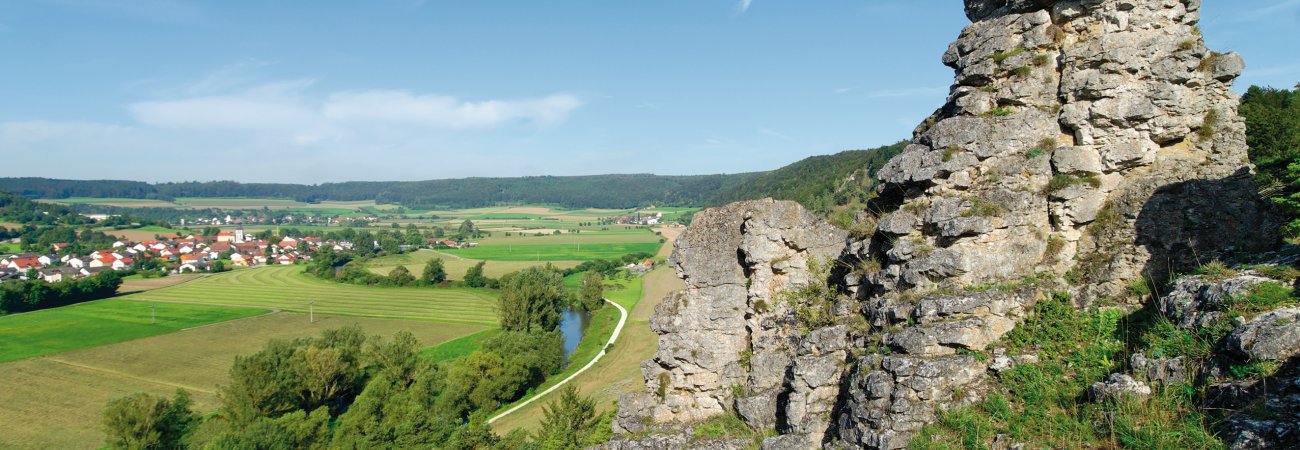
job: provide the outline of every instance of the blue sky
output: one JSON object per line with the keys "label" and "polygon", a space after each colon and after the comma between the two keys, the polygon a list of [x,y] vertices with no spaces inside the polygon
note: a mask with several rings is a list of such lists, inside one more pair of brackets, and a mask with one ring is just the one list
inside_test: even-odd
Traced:
{"label": "blue sky", "polygon": [[[300,182],[619,173],[698,174],[770,170],[811,155],[878,146],[909,137],[915,125],[943,102],[952,74],[938,59],[967,22],[957,1],[855,0],[478,1],[402,0],[349,1],[15,0],[0,5],[0,175],[159,181],[214,180]],[[1248,65],[1237,90],[1253,84],[1292,87],[1300,78],[1300,1],[1206,0],[1201,24],[1212,49],[1242,53]]]}

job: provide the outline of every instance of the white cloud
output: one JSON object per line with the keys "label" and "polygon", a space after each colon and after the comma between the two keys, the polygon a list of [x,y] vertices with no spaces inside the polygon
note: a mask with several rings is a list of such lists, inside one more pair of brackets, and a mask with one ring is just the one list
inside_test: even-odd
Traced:
{"label": "white cloud", "polygon": [[266,130],[281,130],[314,126],[320,123],[320,114],[298,98],[298,92],[310,85],[310,79],[259,86],[236,94],[195,97],[171,100],[147,101],[130,104],[127,108],[138,122],[150,126],[204,129]]}
{"label": "white cloud", "polygon": [[743,13],[747,11],[751,5],[752,1],[753,0],[740,0],[739,4],[738,5],[739,10]]}
{"label": "white cloud", "polygon": [[[139,123],[157,127],[200,129],[215,129],[281,132],[295,136],[333,134],[351,131],[362,132],[371,127],[431,127],[447,129],[486,129],[519,123],[546,126],[562,123],[582,102],[571,94],[555,94],[533,99],[464,101],[455,97],[435,94],[420,95],[400,90],[364,90],[335,92],[315,101],[305,92],[314,81],[304,79],[259,85],[237,93],[139,102],[128,105],[127,109]],[[294,137],[294,142],[312,142],[316,140]]]}
{"label": "white cloud", "polygon": [[355,120],[403,123],[450,128],[487,128],[513,122],[526,122],[547,125],[563,122],[572,111],[580,106],[581,102],[574,95],[556,94],[536,99],[514,100],[490,100],[475,102],[462,101],[454,97],[439,95],[414,95],[406,91],[384,90],[370,90],[333,93],[323,106],[322,113],[325,118],[335,121],[350,121]]}

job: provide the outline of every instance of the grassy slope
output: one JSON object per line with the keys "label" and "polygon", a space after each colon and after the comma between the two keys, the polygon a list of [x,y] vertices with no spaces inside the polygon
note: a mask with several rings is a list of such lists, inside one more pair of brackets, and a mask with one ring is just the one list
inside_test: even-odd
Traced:
{"label": "grassy slope", "polygon": [[317,315],[315,323],[309,323],[306,314],[281,312],[131,341],[68,352],[52,356],[0,364],[0,405],[0,430],[0,448],[98,448],[104,442],[100,426],[102,406],[111,399],[138,392],[169,396],[180,386],[193,396],[196,410],[206,413],[215,410],[219,402],[215,394],[217,385],[228,382],[228,373],[236,355],[250,354],[262,348],[268,340],[318,335],[322,330],[356,324],[367,333],[389,336],[400,330],[411,331],[423,345],[432,345],[484,330],[482,326],[350,317],[326,317]]}
{"label": "grassy slope", "polygon": [[115,299],[109,299],[15,315],[0,318],[0,362],[14,360],[113,343],[162,334],[197,326],[268,313],[266,309],[219,307],[199,305],[171,304],[156,304],[157,324],[151,323],[151,304]]}
{"label": "grassy slope", "polygon": [[218,274],[177,286],[131,295],[128,299],[163,302],[267,307],[299,312],[309,312],[309,302],[314,302],[314,311],[318,314],[425,320],[495,326],[497,319],[495,311],[495,294],[491,291],[475,289],[395,288],[348,285],[320,280],[301,273],[303,266],[275,266]]}
{"label": "grassy slope", "polygon": [[1127,398],[1096,403],[1086,401],[1086,391],[1093,382],[1101,381],[1120,368],[1130,352],[1152,350],[1132,340],[1148,326],[1139,314],[1125,316],[1119,309],[1077,311],[1063,294],[1039,302],[1034,308],[1034,315],[1005,336],[998,345],[1007,347],[1010,354],[1034,353],[1042,359],[1039,363],[1020,365],[1000,375],[983,400],[972,405],[946,412],[934,423],[927,425],[911,443],[909,448],[936,450],[968,448],[987,448],[997,435],[1004,434],[1013,442],[1027,442],[1030,448],[1108,448],[1216,449],[1225,447],[1210,431],[1210,420],[1196,408],[1195,389],[1185,384],[1152,386],[1154,393],[1149,400]]}
{"label": "grassy slope", "polygon": [[484,342],[500,333],[500,329],[490,329],[442,343],[436,346],[423,349],[420,354],[427,357],[432,358],[433,361],[441,364],[453,361],[468,355],[481,348]]}

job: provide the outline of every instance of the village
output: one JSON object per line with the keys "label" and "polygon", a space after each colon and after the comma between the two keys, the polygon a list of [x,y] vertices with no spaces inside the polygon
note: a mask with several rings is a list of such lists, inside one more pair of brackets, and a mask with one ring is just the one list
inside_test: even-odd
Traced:
{"label": "village", "polygon": [[[258,239],[241,228],[231,231],[221,231],[215,235],[192,234],[183,236],[173,234],[159,235],[157,239],[135,242],[124,239],[116,240],[110,247],[79,255],[67,252],[69,243],[54,243],[49,253],[23,253],[0,256],[0,281],[39,279],[52,283],[79,279],[95,275],[106,270],[174,274],[222,271],[237,267],[252,267],[268,265],[290,265],[311,259],[311,253],[324,246],[334,251],[352,250],[355,244],[345,240],[324,240],[319,237],[309,236],[298,238],[287,236],[276,239]],[[430,248],[461,248],[475,245],[453,239],[431,238],[424,243]],[[413,246],[403,245],[403,250],[408,250]]]}

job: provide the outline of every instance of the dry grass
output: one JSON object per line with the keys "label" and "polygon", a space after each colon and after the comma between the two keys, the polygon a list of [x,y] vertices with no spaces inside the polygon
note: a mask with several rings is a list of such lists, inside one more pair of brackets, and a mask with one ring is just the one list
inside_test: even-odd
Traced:
{"label": "dry grass", "polygon": [[685,229],[685,227],[675,226],[668,226],[653,228],[652,230],[660,233],[665,239],[665,243],[660,249],[656,256],[662,257],[666,257],[670,256],[673,249],[673,244],[677,238]]}
{"label": "dry grass", "polygon": [[127,229],[128,230],[105,230],[104,233],[111,235],[116,236],[122,239],[138,242],[151,240],[155,240],[160,235],[169,234],[165,232]]}
{"label": "dry grass", "polygon": [[186,388],[193,396],[198,410],[207,412],[217,408],[216,386],[227,381],[227,374],[235,355],[257,352],[268,340],[315,335],[327,328],[358,324],[369,334],[391,335],[399,330],[410,330],[426,347],[485,329],[481,326],[349,317],[317,317],[316,323],[309,324],[306,315],[284,312],[221,323],[159,336],[0,365],[0,405],[0,430],[0,448],[99,448],[104,444],[99,422],[103,406],[111,399],[139,391],[169,396],[178,387]]}
{"label": "dry grass", "polygon": [[631,311],[629,321],[648,321],[655,308],[665,297],[670,292],[686,288],[685,283],[677,277],[673,270],[665,266],[661,266],[645,276],[644,281],[642,298]]}

